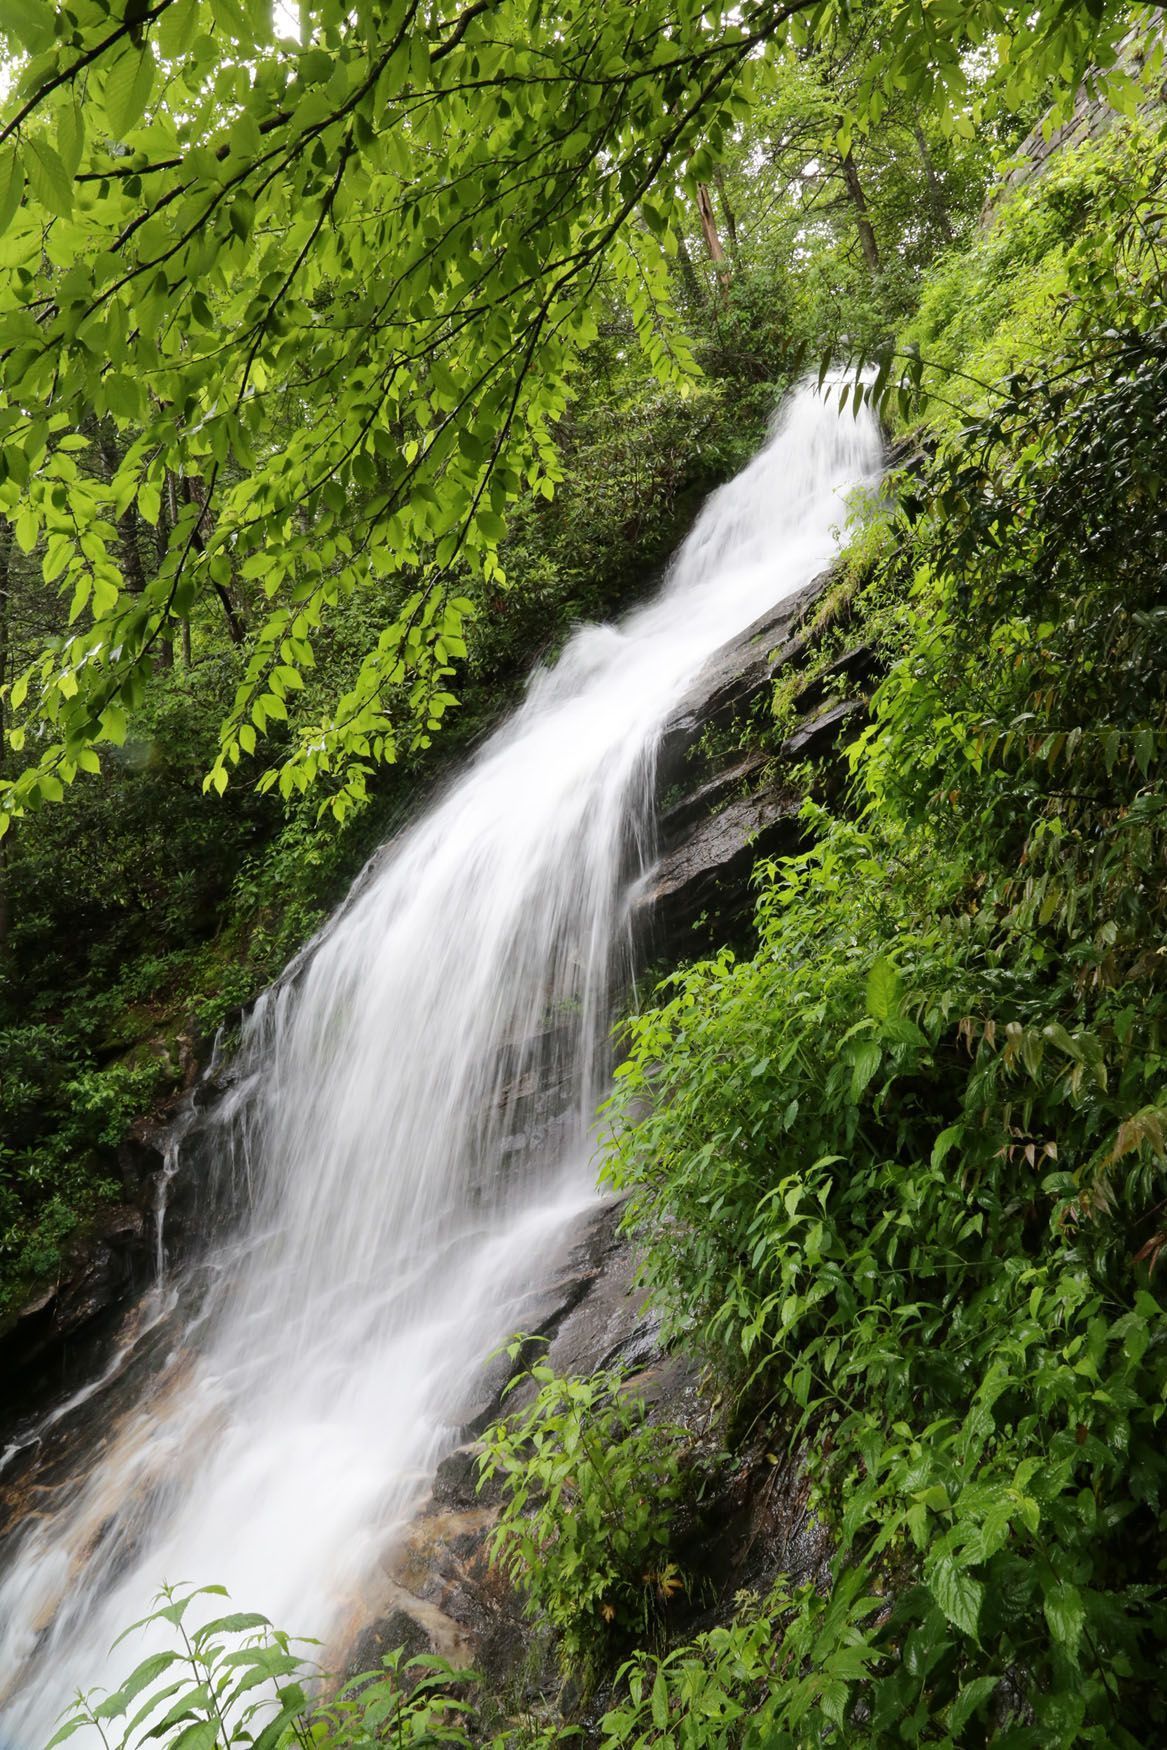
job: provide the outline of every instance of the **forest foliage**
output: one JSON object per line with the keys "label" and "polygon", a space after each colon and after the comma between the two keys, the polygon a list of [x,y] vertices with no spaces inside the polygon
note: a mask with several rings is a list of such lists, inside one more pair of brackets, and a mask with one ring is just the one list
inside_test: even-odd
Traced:
{"label": "forest foliage", "polygon": [[[611,126],[638,164],[671,114],[682,73],[646,45],[672,40],[692,77],[743,50],[739,26],[721,33],[717,8],[637,9],[638,32],[615,47],[605,11],[473,7],[446,20],[415,6],[369,6],[364,34],[343,31],[327,5],[258,43],[262,9],[176,2],[121,23],[100,4],[58,10],[18,5],[2,18],[12,56],[1,177],[0,332],[4,482],[0,482],[0,787],[13,821],[0,843],[0,1104],[0,1317],[59,1268],[75,1233],[103,1201],[138,1194],[133,1122],[180,1091],[215,1031],[280,970],[436,771],[510,702],[525,670],[578,619],[609,615],[650,583],[706,490],[743,463],[803,358],[854,333],[888,334],[910,307],[911,275],[969,227],[990,172],[979,142],[931,102],[941,66],[971,104],[947,40],[934,67],[907,25],[883,42],[883,13],[760,7],[732,126],[711,98],[596,261],[586,298],[588,345],[571,346],[566,392],[544,348],[523,369],[520,394],[559,396],[552,474],[519,480],[507,458],[536,418],[524,400],[502,450],[471,463],[483,402],[447,404],[438,378],[472,355],[484,314],[458,263],[473,256],[491,284],[514,271],[511,212],[542,187],[551,231],[616,198],[626,173],[572,168]],[[994,109],[993,139],[1013,140],[1048,83],[1050,56],[1107,56],[1118,13],[1081,28],[1048,17],[1018,39],[1027,90]],[[423,523],[488,479],[490,551],[439,555],[440,538],[405,540],[384,495],[400,490]],[[388,681],[400,640],[443,669],[440,737],[416,715],[430,695],[411,662]],[[394,287],[392,333],[366,303],[387,262],[415,261],[410,295]],[[580,79],[591,133],[565,156],[560,87]],[[618,51],[611,115],[591,105],[588,69]],[[290,207],[311,233],[350,130],[341,186],[311,243],[279,222]],[[260,288],[304,249],[276,316],[260,321]],[[527,338],[535,281],[488,318]],[[385,20],[415,45],[367,80]],[[651,127],[619,106],[639,54]],[[1007,25],[1011,9],[987,5],[961,27],[976,36]],[[301,499],[293,459],[310,455],[328,478]],[[873,275],[859,240],[856,188],[881,254]],[[255,494],[292,509],[244,532]],[[438,639],[449,591],[475,611]],[[341,455],[375,403],[374,423],[337,473],[324,456]],[[529,173],[507,167],[502,137],[530,155]],[[394,350],[407,329],[423,354],[411,364]],[[420,93],[421,42],[440,55]],[[482,129],[485,102],[500,106],[495,138]],[[212,212],[184,242],[182,214]],[[375,523],[379,557],[353,537]],[[271,629],[295,605],[287,639]]]}
{"label": "forest foliage", "polygon": [[[445,13],[394,0],[304,7],[298,35],[243,0],[167,0],[126,10],[75,0],[52,20],[33,3],[4,9],[14,67],[0,152],[4,793],[4,1253],[11,1304],[117,1179],[116,1150],[133,1116],[175,1083],[178,1031],[218,1023],[295,945],[434,767],[437,739],[455,749],[509,697],[526,662],[581,614],[611,610],[663,559],[700,491],[736,466],[777,395],[812,356],[851,350],[876,364],[865,389],[926,453],[858,544],[863,582],[851,623],[886,666],[842,805],[807,809],[812,850],[759,871],[757,952],[685,968],[630,1022],[607,1163],[671,1336],[708,1359],[735,1414],[803,1463],[835,1550],[830,1587],[774,1585],[692,1639],[644,1635],[652,1586],[670,1588],[680,1469],[613,1383],[536,1377],[537,1398],[485,1442],[510,1495],[497,1545],[575,1667],[613,1662],[593,1740],[620,1746],[1145,1745],[1163,1736],[1164,1326],[1164,746],[1164,146],[1157,119],[1131,119],[979,215],[993,165],[1153,8],[1000,4],[472,5]],[[416,1689],[397,1660],[320,1711],[308,1652],[242,1612],[139,1668],[133,1692],[85,1704],[111,1735],[152,1730],[166,1688],[164,1743],[482,1743],[464,1679],[435,1668]],[[511,1725],[496,1744],[570,1743],[578,1727],[551,1719]],[[1108,88],[1129,114],[1146,96],[1119,65]],[[253,1703],[249,1672],[277,1685],[278,1702]],[[161,1603],[181,1641],[185,1602]]]}

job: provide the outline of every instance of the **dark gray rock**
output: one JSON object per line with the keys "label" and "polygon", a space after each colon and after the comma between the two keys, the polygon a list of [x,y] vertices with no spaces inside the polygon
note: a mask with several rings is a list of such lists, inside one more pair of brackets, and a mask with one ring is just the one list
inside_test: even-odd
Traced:
{"label": "dark gray rock", "polygon": [[[643,934],[650,936],[659,951],[674,955],[690,954],[716,943],[734,942],[752,912],[753,898],[749,880],[758,858],[794,854],[802,847],[803,833],[799,818],[803,792],[782,783],[730,802],[720,811],[697,822],[686,837],[658,860],[643,881],[634,903],[633,917]],[[694,928],[704,916],[710,926],[698,933]]]}
{"label": "dark gray rock", "polygon": [[778,758],[791,764],[807,760],[824,761],[835,752],[844,736],[852,737],[866,719],[866,701],[862,699],[847,699],[828,705],[798,727],[783,745]]}
{"label": "dark gray rock", "polygon": [[116,1317],[131,1294],[147,1286],[151,1275],[153,1238],[149,1217],[139,1205],[121,1204],[102,1210],[69,1247],[60,1276],[19,1307],[0,1336],[0,1368],[5,1378],[5,1416],[19,1415],[26,1401],[35,1402],[69,1385],[90,1363],[92,1346],[108,1337],[110,1320]]}
{"label": "dark gray rock", "polygon": [[456,1448],[441,1461],[435,1474],[433,1488],[433,1501],[441,1507],[471,1508],[479,1503],[478,1477],[478,1458],[482,1448],[477,1442],[471,1442]]}
{"label": "dark gray rock", "polygon": [[368,1672],[375,1672],[381,1667],[384,1657],[397,1649],[401,1649],[404,1662],[421,1655],[431,1654],[434,1650],[430,1635],[417,1618],[406,1609],[398,1607],[368,1626],[361,1634],[354,1645],[344,1673],[346,1681]]}
{"label": "dark gray rock", "polygon": [[666,768],[675,754],[696,739],[705,729],[733,722],[770,682],[778,668],[800,663],[805,657],[809,643],[801,628],[807,612],[832,581],[833,571],[827,570],[753,622],[742,634],[727,643],[704,668],[672,716],[665,733],[662,761]]}
{"label": "dark gray rock", "polygon": [[666,851],[675,847],[692,831],[736,796],[747,792],[767,764],[766,755],[758,749],[747,753],[690,792],[661,815],[658,830],[658,840],[662,850]]}
{"label": "dark gray rock", "polygon": [[881,665],[878,654],[870,644],[863,643],[845,652],[828,665],[794,697],[795,709],[804,714],[817,710],[829,701],[834,701],[843,687],[864,690],[878,677]]}

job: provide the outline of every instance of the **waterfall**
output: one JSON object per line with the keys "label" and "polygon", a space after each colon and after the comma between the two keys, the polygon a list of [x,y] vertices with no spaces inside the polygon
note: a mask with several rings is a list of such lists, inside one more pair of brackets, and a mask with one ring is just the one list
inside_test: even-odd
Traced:
{"label": "waterfall", "polygon": [[792,396],[763,449],[738,477],[710,498],[656,598],[619,624],[577,630],[554,667],[535,672],[524,702],[421,818],[380,853],[307,953],[251,1015],[233,1089],[213,1121],[213,1149],[246,1205],[236,1233],[182,1283],[166,1285],[182,1305],[177,1338],[51,1509],[31,1515],[0,1585],[0,1742],[34,1750],[77,1685],[110,1684],[144,1653],[137,1640],[108,1657],[115,1635],[147,1611],[162,1580],[223,1583],[237,1603],[297,1632],[328,1636],[455,1438],[485,1353],[507,1335],[568,1217],[594,1196],[591,1119],[605,1086],[610,1005],[628,956],[628,894],[650,848],[656,750],[668,718],[711,654],[830,560],[845,489],[878,468],[879,440],[870,416],[841,416],[808,386]]}

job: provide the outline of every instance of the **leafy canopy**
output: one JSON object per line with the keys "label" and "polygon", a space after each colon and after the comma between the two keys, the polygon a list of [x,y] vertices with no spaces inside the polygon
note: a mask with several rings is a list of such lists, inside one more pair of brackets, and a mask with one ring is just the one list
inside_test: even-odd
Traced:
{"label": "leafy canopy", "polygon": [[[848,33],[858,9],[834,0],[636,0],[474,0],[461,8],[410,0],[303,0],[296,20],[268,0],[85,0],[54,8],[14,0],[4,8],[9,91],[0,145],[0,509],[68,602],[69,624],[11,688],[12,743],[36,754],[2,784],[0,826],[98,765],[100,743],[119,743],[165,646],[202,597],[244,579],[256,590],[246,665],[207,782],[216,789],[273,726],[283,739],[261,783],[293,794],[326,775],[338,817],[362,796],[369,765],[438,728],[478,582],[497,583],[506,506],[522,491],[553,495],[559,469],[550,434],[567,401],[575,359],[594,334],[593,296],[602,269],[624,288],[642,345],[658,371],[684,380],[693,362],[669,321],[667,271],[677,203],[707,174],[751,102],[751,91],[790,56]],[[1128,8],[909,0],[894,6],[854,84],[840,132],[873,127],[896,91],[948,104],[965,86],[967,48],[990,48],[1010,90],[1072,84],[1091,59],[1110,64]],[[398,607],[339,700],[290,736],[279,728],[337,604],[373,580],[399,579]],[[117,532],[128,511],[157,527],[164,496],[173,512],[155,574],[127,579]],[[89,436],[95,418],[120,428],[125,454],[103,472]]]}

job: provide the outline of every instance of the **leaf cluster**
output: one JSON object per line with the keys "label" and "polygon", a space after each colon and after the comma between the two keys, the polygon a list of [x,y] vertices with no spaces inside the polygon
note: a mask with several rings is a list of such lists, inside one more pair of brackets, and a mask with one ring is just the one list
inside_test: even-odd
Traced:
{"label": "leaf cluster", "polygon": [[559,1375],[543,1361],[513,1382],[511,1390],[529,1390],[529,1402],[486,1430],[480,1462],[480,1487],[498,1478],[503,1488],[502,1510],[490,1537],[492,1560],[523,1590],[529,1615],[552,1626],[563,1671],[592,1678],[604,1653],[620,1641],[647,1632],[683,1581],[669,1555],[676,1515],[684,1494],[681,1460],[690,1438],[680,1428],[649,1421],[643,1400],[626,1390],[619,1374],[602,1372],[585,1379]]}

